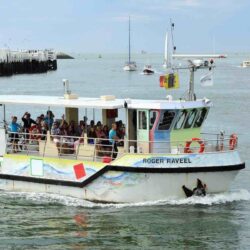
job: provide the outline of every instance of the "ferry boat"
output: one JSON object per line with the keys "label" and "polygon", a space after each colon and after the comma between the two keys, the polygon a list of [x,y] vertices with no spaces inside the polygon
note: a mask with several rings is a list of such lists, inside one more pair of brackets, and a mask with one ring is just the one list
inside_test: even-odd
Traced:
{"label": "ferry boat", "polygon": [[[188,96],[184,99],[175,100],[171,97],[161,100],[123,99],[118,99],[111,95],[103,96],[96,98],[84,98],[73,94],[66,88],[64,96],[1,95],[0,100],[5,115],[6,106],[18,105],[19,110],[22,105],[34,107],[64,107],[67,121],[73,120],[78,123],[79,115],[79,110],[89,109],[98,109],[102,111],[102,123],[110,128],[122,110],[125,114],[125,138],[116,142],[108,140],[99,138],[88,138],[86,133],[78,137],[54,135],[49,131],[45,134],[41,134],[34,130],[23,133],[19,132],[15,133],[8,131],[6,125],[0,129],[0,188],[4,190],[27,192],[51,193],[75,197],[94,202],[117,203],[129,203],[162,200],[169,198],[184,198],[187,194],[184,187],[192,192],[197,188],[197,181],[202,183],[207,194],[218,193],[228,191],[231,183],[239,171],[245,168],[245,164],[240,158],[238,151],[238,138],[236,134],[228,135],[222,133],[212,134],[202,132],[203,125],[212,106],[212,101],[206,98],[196,99],[194,91],[194,73],[198,68],[211,67],[211,65],[191,64],[189,67],[191,74]],[[13,134],[18,136],[19,140],[17,143],[18,149],[15,153]]]}

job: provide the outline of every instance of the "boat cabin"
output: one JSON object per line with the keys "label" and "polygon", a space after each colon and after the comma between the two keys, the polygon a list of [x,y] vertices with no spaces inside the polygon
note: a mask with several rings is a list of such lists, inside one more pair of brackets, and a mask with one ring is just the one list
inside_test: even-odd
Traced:
{"label": "boat cabin", "polygon": [[201,128],[203,123],[207,116],[209,110],[210,104],[206,104],[203,100],[191,101],[192,102],[177,100],[179,101],[156,100],[158,101],[150,100],[133,100],[128,106],[128,131],[127,133],[129,144],[137,148],[138,153],[171,153],[178,152],[178,148],[184,148],[186,141],[192,138],[201,138]]}

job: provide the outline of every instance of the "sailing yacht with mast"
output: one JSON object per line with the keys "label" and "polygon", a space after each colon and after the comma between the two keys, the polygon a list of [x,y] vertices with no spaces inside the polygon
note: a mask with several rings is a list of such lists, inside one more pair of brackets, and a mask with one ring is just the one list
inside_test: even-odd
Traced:
{"label": "sailing yacht with mast", "polygon": [[126,62],[124,68],[123,66],[124,71],[136,71],[137,69],[136,62],[132,61],[131,60],[131,51],[130,36],[130,15],[129,18],[129,53],[128,62]]}
{"label": "sailing yacht with mast", "polygon": [[164,58],[164,62],[163,67],[166,68],[168,67],[169,63],[168,50],[169,52],[168,47],[168,33],[166,33],[165,42]]}
{"label": "sailing yacht with mast", "polygon": [[176,46],[174,44],[174,40],[173,33],[175,24],[173,23],[171,19],[170,20],[170,25],[171,29],[170,30],[170,35],[167,31],[165,39],[164,60],[164,62],[163,67],[169,69],[173,68],[172,67],[172,60],[174,55],[176,51]]}

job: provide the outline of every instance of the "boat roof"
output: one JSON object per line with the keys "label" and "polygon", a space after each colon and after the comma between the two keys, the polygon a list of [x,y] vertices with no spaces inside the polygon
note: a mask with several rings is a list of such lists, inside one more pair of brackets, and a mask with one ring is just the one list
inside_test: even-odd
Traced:
{"label": "boat roof", "polygon": [[126,102],[129,109],[183,109],[205,107],[209,107],[213,104],[209,100],[205,98],[194,101],[176,100],[154,100],[132,99],[119,99],[105,100],[101,97],[97,98],[93,98],[79,97],[76,99],[67,99],[62,96],[47,96],[25,95],[0,95],[0,104],[11,105],[25,105],[58,107],[79,108],[85,108],[108,109],[117,109],[124,108]]}

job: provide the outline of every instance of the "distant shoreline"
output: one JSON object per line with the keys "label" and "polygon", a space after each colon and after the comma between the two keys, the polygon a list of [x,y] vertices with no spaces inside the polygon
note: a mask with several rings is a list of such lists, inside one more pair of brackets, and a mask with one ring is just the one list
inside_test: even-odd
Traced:
{"label": "distant shoreline", "polygon": [[61,52],[57,52],[57,59],[73,59],[75,58],[65,53]]}

